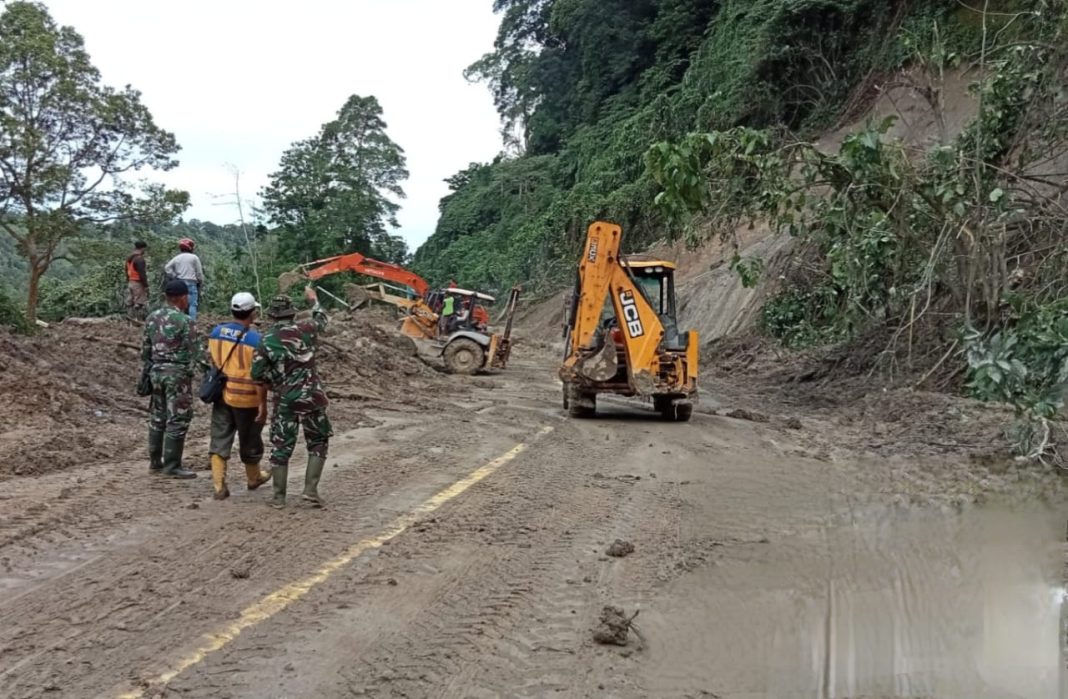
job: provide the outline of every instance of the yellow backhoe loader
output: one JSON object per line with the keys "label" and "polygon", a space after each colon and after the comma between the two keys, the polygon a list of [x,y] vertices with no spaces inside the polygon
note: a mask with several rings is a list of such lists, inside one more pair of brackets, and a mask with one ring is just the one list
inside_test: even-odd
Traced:
{"label": "yellow backhoe loader", "polygon": [[664,419],[682,422],[690,419],[697,396],[699,341],[696,331],[678,332],[674,283],[675,264],[662,260],[619,256],[622,228],[611,223],[596,222],[589,227],[584,251],[565,321],[565,358],[559,373],[564,389],[564,406],[571,417],[589,417],[595,414],[597,395],[606,393],[647,398]]}

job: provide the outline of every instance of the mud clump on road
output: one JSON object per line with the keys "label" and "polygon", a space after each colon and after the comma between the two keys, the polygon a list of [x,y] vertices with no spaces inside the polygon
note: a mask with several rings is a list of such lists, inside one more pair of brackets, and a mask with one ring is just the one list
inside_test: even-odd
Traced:
{"label": "mud clump on road", "polygon": [[634,553],[635,549],[634,545],[628,541],[620,539],[618,539],[610,545],[606,551],[606,555],[611,557],[622,558]]}
{"label": "mud clump on road", "polygon": [[629,634],[632,629],[637,630],[633,623],[639,612],[628,617],[623,609],[613,606],[605,606],[600,614],[599,625],[593,632],[593,639],[597,644],[624,646],[628,644]]}
{"label": "mud clump on road", "polygon": [[737,408],[726,413],[726,417],[741,420],[758,423],[769,423],[770,419],[767,415],[757,412],[741,408]]}

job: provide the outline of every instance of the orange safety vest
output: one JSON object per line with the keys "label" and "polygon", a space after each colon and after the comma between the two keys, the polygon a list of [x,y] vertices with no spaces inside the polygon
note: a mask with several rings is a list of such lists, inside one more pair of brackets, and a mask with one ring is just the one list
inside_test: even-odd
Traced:
{"label": "orange safety vest", "polygon": [[126,272],[128,280],[132,282],[142,282],[144,281],[141,276],[137,271],[133,263],[135,255],[132,255],[127,258],[126,265]]}
{"label": "orange safety vest", "polygon": [[[227,378],[224,391],[223,399],[226,404],[235,408],[255,408],[259,406],[259,383],[251,380],[251,366],[254,353],[261,339],[260,333],[251,328],[245,333],[237,347],[233,345],[241,335],[243,329],[239,323],[226,323],[215,327],[209,337],[208,344],[213,363],[222,369]],[[221,366],[225,360],[225,366]]]}

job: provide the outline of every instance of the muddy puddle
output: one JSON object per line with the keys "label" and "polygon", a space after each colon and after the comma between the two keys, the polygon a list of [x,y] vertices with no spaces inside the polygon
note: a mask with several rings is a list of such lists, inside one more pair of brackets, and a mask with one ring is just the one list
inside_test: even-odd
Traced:
{"label": "muddy puddle", "polygon": [[669,695],[699,687],[720,697],[812,697],[822,699],[894,697],[929,697],[941,699],[1048,698],[1064,696],[1063,622],[1065,513],[987,508],[961,512],[893,508],[853,513],[832,526],[727,551],[715,565],[683,576],[643,610],[641,628],[649,640],[649,670],[642,683],[652,695]]}

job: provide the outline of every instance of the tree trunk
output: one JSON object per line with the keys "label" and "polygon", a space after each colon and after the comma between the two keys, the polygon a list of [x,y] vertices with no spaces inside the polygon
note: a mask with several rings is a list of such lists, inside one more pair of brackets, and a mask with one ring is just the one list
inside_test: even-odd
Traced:
{"label": "tree trunk", "polygon": [[41,265],[41,261],[35,257],[30,257],[30,273],[26,311],[26,319],[31,329],[36,325],[39,290],[39,282],[48,266]]}

